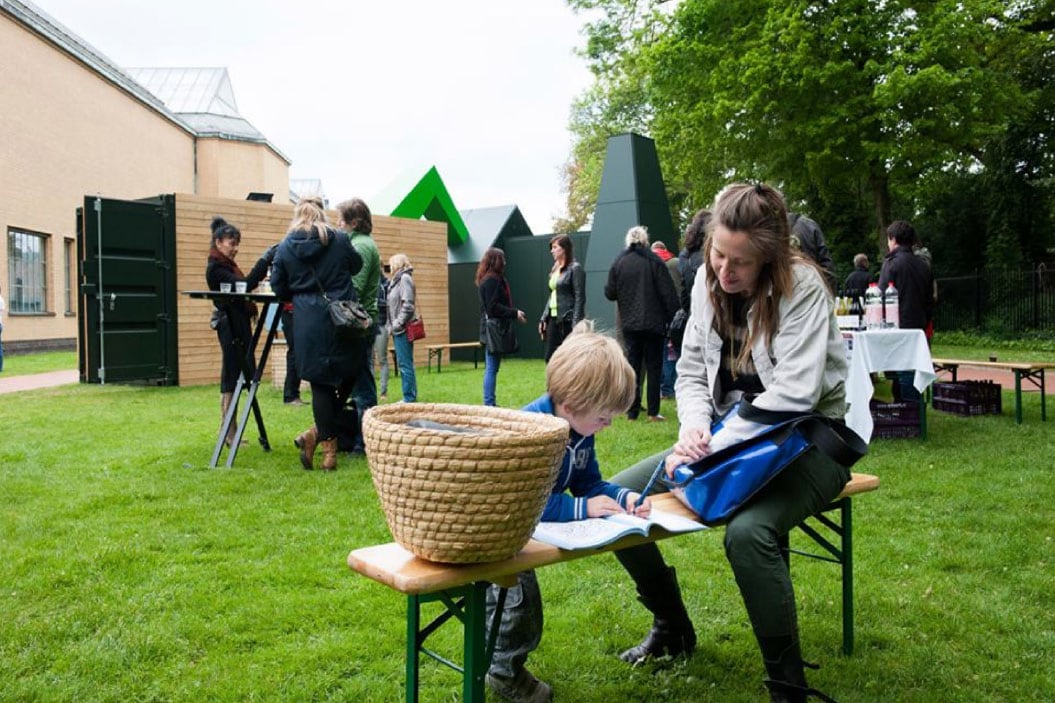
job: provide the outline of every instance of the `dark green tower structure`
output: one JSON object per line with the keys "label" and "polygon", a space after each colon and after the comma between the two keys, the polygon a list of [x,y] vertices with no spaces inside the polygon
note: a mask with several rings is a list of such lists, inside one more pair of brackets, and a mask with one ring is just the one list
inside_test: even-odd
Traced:
{"label": "dark green tower structure", "polygon": [[595,320],[602,329],[615,329],[616,315],[615,305],[604,297],[604,288],[612,262],[623,248],[626,233],[632,226],[641,225],[648,227],[651,242],[662,240],[670,251],[677,251],[678,235],[674,232],[669,205],[653,139],[631,133],[610,137],[607,144],[606,158],[585,261],[587,301],[587,315]]}

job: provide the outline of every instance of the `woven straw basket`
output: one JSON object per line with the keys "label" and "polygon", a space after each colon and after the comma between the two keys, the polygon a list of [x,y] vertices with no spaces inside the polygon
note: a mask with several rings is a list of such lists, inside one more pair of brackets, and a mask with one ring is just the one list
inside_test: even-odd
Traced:
{"label": "woven straw basket", "polygon": [[[553,416],[491,407],[449,404],[406,403],[372,407],[364,417],[363,431],[372,478],[394,540],[416,556],[435,562],[472,563],[503,560],[516,554],[530,538],[553,487],[567,441],[568,424]],[[468,430],[464,432],[413,427],[405,423],[415,420],[424,420]]]}

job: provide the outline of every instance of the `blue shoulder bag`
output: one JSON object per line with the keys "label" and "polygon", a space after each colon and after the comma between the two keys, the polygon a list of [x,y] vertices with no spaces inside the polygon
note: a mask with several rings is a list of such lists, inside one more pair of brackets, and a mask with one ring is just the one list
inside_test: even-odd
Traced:
{"label": "blue shoulder bag", "polygon": [[655,475],[684,503],[697,514],[703,523],[712,526],[725,524],[763,488],[785,468],[811,448],[815,446],[835,461],[848,468],[867,452],[867,446],[861,438],[842,423],[817,413],[783,413],[758,410],[745,400],[740,402],[711,428],[715,435],[723,426],[725,419],[735,412],[743,418],[768,425],[756,435],[715,452],[694,463],[677,467],[670,478],[663,476],[663,461],[657,468]]}

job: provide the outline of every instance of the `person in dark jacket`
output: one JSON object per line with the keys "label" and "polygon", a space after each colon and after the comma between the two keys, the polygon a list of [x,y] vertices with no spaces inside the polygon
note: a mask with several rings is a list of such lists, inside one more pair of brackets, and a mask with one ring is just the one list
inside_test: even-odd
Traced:
{"label": "person in dark jacket", "polygon": [[550,239],[550,250],[554,263],[549,275],[548,287],[550,291],[539,322],[539,333],[546,343],[545,359],[547,362],[575,325],[585,317],[585,271],[575,259],[572,238],[563,233]]}
{"label": "person in dark jacket", "polygon": [[[504,275],[506,260],[503,250],[492,247],[487,250],[479,263],[475,279],[481,303],[481,330],[483,327],[485,318],[514,321],[522,323],[526,321],[525,313],[521,310],[513,307],[509,285]],[[496,385],[502,357],[501,351],[485,350],[485,370],[483,382],[483,400],[485,406],[496,406]]]}
{"label": "person in dark jacket", "polygon": [[[898,293],[899,328],[926,330],[933,316],[934,300],[933,275],[929,264],[921,257],[915,254],[912,247],[918,241],[916,231],[908,221],[898,220],[890,224],[887,230],[888,248],[880,274],[879,287],[885,293],[888,283],[893,283]],[[892,390],[896,402],[914,402],[919,400],[920,394],[914,385],[914,371],[897,371],[897,381]]]}
{"label": "person in dark jacket", "polygon": [[843,287],[847,295],[859,297],[863,296],[865,291],[873,281],[873,277],[869,270],[869,261],[867,255],[860,253],[854,256],[853,261],[855,268],[847,277]]}
{"label": "person in dark jacket", "polygon": [[641,382],[647,377],[647,413],[651,421],[666,420],[660,413],[660,385],[663,349],[667,328],[680,305],[673,281],[664,263],[649,248],[649,239],[646,227],[634,226],[628,232],[625,239],[626,247],[617,257],[610,269],[605,289],[605,297],[616,302],[620,329],[628,361],[634,369],[638,382],[638,389],[634,403],[628,411],[628,419],[636,421],[641,409]]}
{"label": "person in dark jacket", "polygon": [[830,289],[834,290],[835,281],[834,274],[834,265],[826,244],[824,234],[818,223],[814,220],[798,213],[788,212],[788,223],[791,229],[791,239],[793,248],[797,249],[815,262],[822,268],[825,280]]}
{"label": "person in dark jacket", "polygon": [[273,290],[280,299],[292,301],[294,306],[296,363],[300,376],[311,383],[314,425],[293,440],[300,451],[300,460],[305,469],[313,469],[316,446],[323,450],[322,470],[335,470],[337,460],[337,420],[366,358],[365,345],[369,343],[366,338],[338,336],[329,314],[329,301],[357,299],[352,277],[362,266],[362,260],[347,237],[330,228],[320,199],[313,197],[300,200],[295,208],[290,230],[279,246],[274,260],[271,281]]}
{"label": "person in dark jacket", "polygon": [[[213,320],[222,352],[221,380],[221,427],[233,400],[233,396],[239,376],[243,371],[243,363],[249,363],[246,373],[254,373],[251,359],[247,356],[252,336],[252,320],[259,314],[256,305],[248,299],[234,299],[227,301],[213,301],[215,309]],[[220,291],[220,284],[230,284],[233,291],[235,283],[245,282],[247,291],[253,291],[265,277],[275,252],[272,247],[257,262],[248,275],[244,274],[235,262],[240,244],[241,235],[239,230],[219,216],[214,216],[211,223],[211,244],[206,265],[206,281],[210,291]],[[225,440],[229,447],[236,432],[236,426],[232,422]]]}

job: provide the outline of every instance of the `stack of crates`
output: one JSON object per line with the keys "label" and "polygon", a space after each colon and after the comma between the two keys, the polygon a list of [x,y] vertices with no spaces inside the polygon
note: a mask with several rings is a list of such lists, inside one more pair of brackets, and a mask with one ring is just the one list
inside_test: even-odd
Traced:
{"label": "stack of crates", "polygon": [[961,382],[941,382],[933,384],[933,407],[937,410],[967,416],[1002,413],[1001,385],[992,381],[963,381]]}
{"label": "stack of crates", "polygon": [[872,399],[869,404],[874,427],[873,428],[872,439],[912,438],[921,436],[920,408],[920,402],[896,403],[883,403]]}

